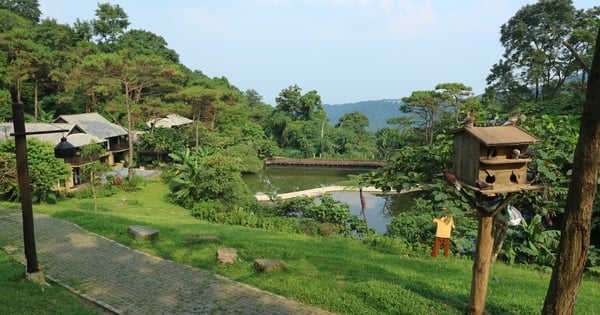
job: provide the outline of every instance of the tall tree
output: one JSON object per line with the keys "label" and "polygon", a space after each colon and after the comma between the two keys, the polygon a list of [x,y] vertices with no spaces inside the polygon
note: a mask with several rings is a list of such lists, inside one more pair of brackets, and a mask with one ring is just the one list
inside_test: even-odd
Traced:
{"label": "tall tree", "polygon": [[[491,73],[487,78],[487,83],[496,88],[497,95],[503,103],[518,102],[529,96],[537,100],[551,100],[558,96],[568,78],[574,77],[581,68],[575,64],[575,58],[564,43],[572,41],[573,47],[580,56],[589,56],[591,52],[593,37],[590,38],[590,28],[598,19],[598,15],[594,16],[594,10],[586,11],[576,11],[571,0],[541,0],[536,3],[524,6],[500,28],[500,41],[505,50],[502,60],[492,66]],[[513,107],[513,103],[508,106]]]}
{"label": "tall tree", "polygon": [[432,144],[434,139],[436,123],[440,116],[445,110],[445,97],[441,92],[433,91],[413,91],[411,96],[402,98],[403,103],[400,108],[401,112],[414,114],[412,121],[413,124],[424,131],[426,144]]}
{"label": "tall tree", "polygon": [[321,98],[314,89],[302,95],[302,89],[297,85],[293,85],[281,91],[279,95],[276,99],[277,104],[269,120],[269,130],[282,147],[289,146],[293,149],[297,149],[304,152],[305,156],[310,156],[317,153],[315,140],[323,138],[324,123],[328,121],[326,114],[323,109]]}
{"label": "tall tree", "polygon": [[459,114],[461,110],[462,105],[468,97],[473,95],[472,88],[465,85],[461,83],[441,83],[435,86],[435,90],[442,90],[442,93],[449,95],[451,105],[454,111],[455,119],[458,124],[459,121]]}
{"label": "tall tree", "polygon": [[580,57],[583,64],[577,60],[573,61],[573,67],[578,70],[578,77],[580,77],[581,89],[584,90],[586,86],[585,84],[589,73],[587,73],[585,65],[590,65],[593,57],[595,35],[600,25],[600,5],[586,10],[577,10],[575,14],[575,22],[574,29],[568,40],[565,44],[570,45]]}
{"label": "tall tree", "polygon": [[302,95],[302,89],[297,85],[293,85],[281,91],[276,100],[277,105],[275,110],[283,112],[291,116],[295,120],[310,120],[313,114],[322,109],[322,101],[316,90],[312,90]]}
{"label": "tall tree", "polygon": [[590,243],[591,229],[592,208],[598,188],[598,174],[600,167],[600,107],[600,30],[597,35],[595,49],[586,96],[586,100],[582,117],[579,138],[575,150],[572,174],[570,183],[557,258],[553,271],[542,312],[544,314],[572,314],[574,310],[578,292],[586,262]]}
{"label": "tall tree", "polygon": [[199,134],[200,122],[203,122],[205,128],[213,128],[216,113],[215,106],[216,108],[221,95],[220,91],[210,88],[198,85],[194,85],[183,89],[172,95],[173,99],[179,100],[184,102],[191,107],[191,114],[196,126],[195,139],[196,147],[199,147]]}
{"label": "tall tree", "polygon": [[7,65],[4,80],[7,84],[13,87],[16,94],[17,102],[22,100],[23,83],[28,81],[35,82],[35,92],[37,92],[38,75],[44,75],[47,60],[50,52],[48,48],[34,41],[31,28],[15,28],[3,34],[3,40],[0,44],[0,46],[8,58],[6,61]]}
{"label": "tall tree", "polygon": [[571,0],[542,0],[536,4],[523,7],[512,19],[501,27],[501,41],[506,50],[507,57],[521,68],[526,69],[522,80],[534,88],[534,93],[537,99],[542,92],[548,95],[553,95],[571,73],[568,65],[572,58],[564,48],[562,42],[571,33],[574,21],[574,8]]}
{"label": "tall tree", "polygon": [[256,90],[252,89],[249,89],[244,92],[244,95],[248,101],[248,105],[251,106],[251,107],[259,104],[262,103],[262,97]]}
{"label": "tall tree", "polygon": [[106,100],[114,98],[119,92],[120,86],[120,81],[115,77],[116,65],[121,63],[121,58],[118,54],[96,53],[87,55],[90,51],[86,48],[81,46],[72,51],[70,58],[75,62],[74,67],[70,70],[65,82],[66,86],[66,90],[76,95],[79,94],[86,97],[83,110],[87,113],[100,110],[100,100],[104,97]]}
{"label": "tall tree", "polygon": [[126,49],[131,50],[131,54],[157,55],[172,63],[179,63],[179,55],[174,50],[167,48],[168,44],[164,38],[148,31],[134,29],[123,34],[119,39],[117,45],[120,50]]}
{"label": "tall tree", "polygon": [[94,34],[98,39],[98,43],[106,49],[111,50],[111,46],[125,33],[125,31],[130,24],[127,14],[125,12],[118,4],[113,6],[109,3],[99,3],[95,12],[97,17],[97,19],[90,21],[93,28]]}
{"label": "tall tree", "polygon": [[39,6],[38,0],[0,0],[0,9],[5,9],[11,11],[20,16],[34,23],[38,23],[40,20],[41,12]]}
{"label": "tall tree", "polygon": [[133,112],[146,96],[152,95],[153,89],[157,89],[161,85],[167,85],[171,79],[178,75],[178,67],[175,65],[166,61],[158,56],[133,56],[125,55],[113,60],[116,62],[112,64],[112,72],[115,78],[120,82],[123,93],[123,100],[127,121],[128,139],[129,145],[128,156],[129,178],[133,178],[134,153],[133,155],[134,125],[134,121]]}

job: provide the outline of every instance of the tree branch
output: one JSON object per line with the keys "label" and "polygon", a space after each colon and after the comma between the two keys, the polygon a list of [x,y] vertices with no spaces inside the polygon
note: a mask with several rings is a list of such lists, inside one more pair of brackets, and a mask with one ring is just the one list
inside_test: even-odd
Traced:
{"label": "tree branch", "polygon": [[569,50],[576,60],[580,63],[584,70],[588,73],[590,73],[590,67],[588,66],[577,52],[573,46],[568,42],[567,41],[563,41],[563,45]]}

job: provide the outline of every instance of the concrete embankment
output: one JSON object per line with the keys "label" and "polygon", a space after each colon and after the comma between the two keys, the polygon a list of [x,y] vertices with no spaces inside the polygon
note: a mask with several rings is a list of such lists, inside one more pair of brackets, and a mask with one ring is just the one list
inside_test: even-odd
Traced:
{"label": "concrete embankment", "polygon": [[[345,186],[327,186],[306,190],[293,192],[280,194],[273,196],[273,199],[287,199],[301,197],[316,197],[328,193],[344,191],[359,191],[359,187]],[[381,189],[373,187],[362,187],[363,192],[376,193],[382,193]],[[271,199],[268,195],[264,194],[255,194],[257,201],[270,201]]]}

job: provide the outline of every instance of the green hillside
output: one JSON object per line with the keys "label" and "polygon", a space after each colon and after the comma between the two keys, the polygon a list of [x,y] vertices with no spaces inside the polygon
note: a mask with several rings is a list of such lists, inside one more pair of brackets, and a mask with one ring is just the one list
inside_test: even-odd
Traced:
{"label": "green hillside", "polygon": [[396,118],[405,115],[399,109],[402,100],[396,99],[383,99],[381,100],[374,100],[351,103],[331,105],[329,104],[324,104],[323,107],[327,113],[331,124],[336,124],[341,116],[347,113],[358,111],[363,113],[369,120],[369,126],[366,130],[373,131],[386,127],[393,127],[393,125],[388,125],[387,120],[391,118]]}

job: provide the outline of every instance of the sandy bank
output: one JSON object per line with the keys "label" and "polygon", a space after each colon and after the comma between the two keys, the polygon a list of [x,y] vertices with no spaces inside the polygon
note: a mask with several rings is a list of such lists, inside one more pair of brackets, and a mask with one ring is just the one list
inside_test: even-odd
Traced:
{"label": "sandy bank", "polygon": [[[274,199],[278,198],[283,199],[287,199],[299,197],[316,197],[328,193],[343,191],[359,191],[359,187],[345,186],[326,186],[312,189],[280,194],[274,196]],[[373,187],[363,187],[363,192],[378,193],[382,193],[381,189]],[[269,195],[264,194],[255,194],[257,201],[270,201]]]}

